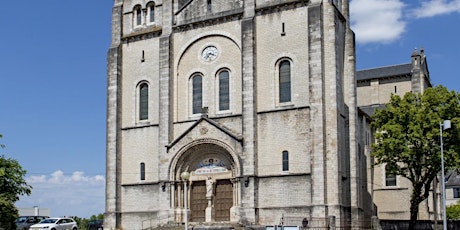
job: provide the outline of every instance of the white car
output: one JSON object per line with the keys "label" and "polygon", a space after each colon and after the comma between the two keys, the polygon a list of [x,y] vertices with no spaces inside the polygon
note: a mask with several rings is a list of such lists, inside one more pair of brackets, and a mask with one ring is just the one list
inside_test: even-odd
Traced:
{"label": "white car", "polygon": [[78,228],[77,224],[73,219],[69,218],[49,218],[43,220],[37,224],[33,225],[28,229],[30,230],[78,230]]}

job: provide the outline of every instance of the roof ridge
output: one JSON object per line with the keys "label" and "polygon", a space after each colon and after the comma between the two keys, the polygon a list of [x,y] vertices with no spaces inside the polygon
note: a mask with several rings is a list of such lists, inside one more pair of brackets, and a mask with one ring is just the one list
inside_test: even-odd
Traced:
{"label": "roof ridge", "polygon": [[409,63],[398,64],[383,66],[370,68],[357,70],[358,71],[363,71],[377,69],[388,68],[398,66],[411,65],[410,61]]}

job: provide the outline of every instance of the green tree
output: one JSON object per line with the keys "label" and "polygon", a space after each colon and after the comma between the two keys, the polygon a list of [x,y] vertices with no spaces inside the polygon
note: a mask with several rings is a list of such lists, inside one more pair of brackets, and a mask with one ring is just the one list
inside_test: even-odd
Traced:
{"label": "green tree", "polygon": [[32,187],[27,184],[24,178],[26,171],[22,169],[22,168],[18,161],[10,158],[6,158],[3,154],[0,158],[0,227],[7,229],[15,229],[15,220],[18,215],[18,211],[15,207],[14,203],[19,200],[19,195],[30,195]]}
{"label": "green tree", "polygon": [[96,215],[92,215],[89,219],[85,218],[81,218],[76,216],[72,217],[77,223],[77,226],[78,224],[80,230],[87,230],[87,227],[90,221],[97,220],[103,220],[104,218],[104,214],[100,214]]}
{"label": "green tree", "polygon": [[460,218],[460,204],[458,201],[456,204],[448,206],[446,209],[446,215],[447,219],[454,220],[459,220]]}
{"label": "green tree", "polygon": [[383,110],[377,110],[373,117],[372,127],[376,129],[375,137],[377,141],[373,146],[373,155],[376,165],[385,164],[388,174],[399,175],[408,179],[412,184],[413,188],[410,201],[410,218],[409,229],[414,229],[419,209],[419,204],[429,196],[430,187],[434,179],[441,170],[440,135],[440,125],[443,120],[451,120],[452,127],[443,133],[445,169],[458,167],[460,162],[459,152],[460,132],[460,94],[454,91],[450,91],[441,85],[434,88],[427,88],[423,93],[406,93],[403,98],[393,94],[390,101]]}

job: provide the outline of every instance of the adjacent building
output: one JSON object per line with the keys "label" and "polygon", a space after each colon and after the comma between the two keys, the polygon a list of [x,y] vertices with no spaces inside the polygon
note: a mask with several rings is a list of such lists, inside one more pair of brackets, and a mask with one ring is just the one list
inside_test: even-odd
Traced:
{"label": "adjacent building", "polygon": [[[375,109],[384,108],[384,105],[389,102],[392,94],[398,95],[402,97],[406,92],[423,92],[426,88],[431,87],[431,83],[426,56],[423,48],[419,50],[415,49],[411,55],[411,62],[402,64],[361,70],[357,71],[357,102],[359,110],[370,116],[374,113]],[[386,173],[384,164],[370,169],[372,185],[369,191],[373,191],[372,196],[373,203],[375,204],[374,213],[381,219],[391,219],[410,220],[410,201],[412,190],[412,183],[405,178]],[[439,181],[435,181],[429,198],[420,204],[419,209],[419,215],[418,219],[425,220],[432,220],[441,219],[441,191]]]}
{"label": "adjacent building", "polygon": [[[310,226],[324,227],[327,220],[335,219],[336,227],[363,226],[370,220],[372,203],[368,188],[368,171],[370,132],[367,114],[357,109],[354,35],[350,28],[348,0],[154,0],[114,0],[112,19],[112,42],[108,53],[106,210],[104,227],[108,229],[123,228],[138,229],[185,222],[185,205],[189,208],[189,221],[193,223],[234,223],[246,226],[284,224],[300,225],[306,219]],[[187,171],[190,175],[185,185],[180,175]],[[362,136],[361,127],[367,130]]]}

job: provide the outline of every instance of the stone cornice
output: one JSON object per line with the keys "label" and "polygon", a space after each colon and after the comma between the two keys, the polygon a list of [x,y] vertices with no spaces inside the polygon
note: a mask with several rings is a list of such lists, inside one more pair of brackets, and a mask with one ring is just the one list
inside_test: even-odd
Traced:
{"label": "stone cornice", "polygon": [[287,10],[291,10],[297,8],[306,6],[310,3],[309,2],[308,0],[293,0],[289,1],[284,1],[281,3],[270,5],[264,5],[260,6],[255,9],[256,13],[257,16],[279,12]]}
{"label": "stone cornice", "polygon": [[162,27],[158,26],[151,26],[153,27],[148,27],[124,36],[120,39],[124,42],[131,42],[148,39],[148,38],[157,37],[161,35],[162,33]]}
{"label": "stone cornice", "polygon": [[242,18],[244,9],[243,8],[239,8],[233,10],[222,12],[207,16],[194,18],[189,20],[180,21],[179,23],[175,22],[175,26],[173,26],[173,31],[176,32],[180,32],[198,28],[214,25],[232,21],[238,20]]}

